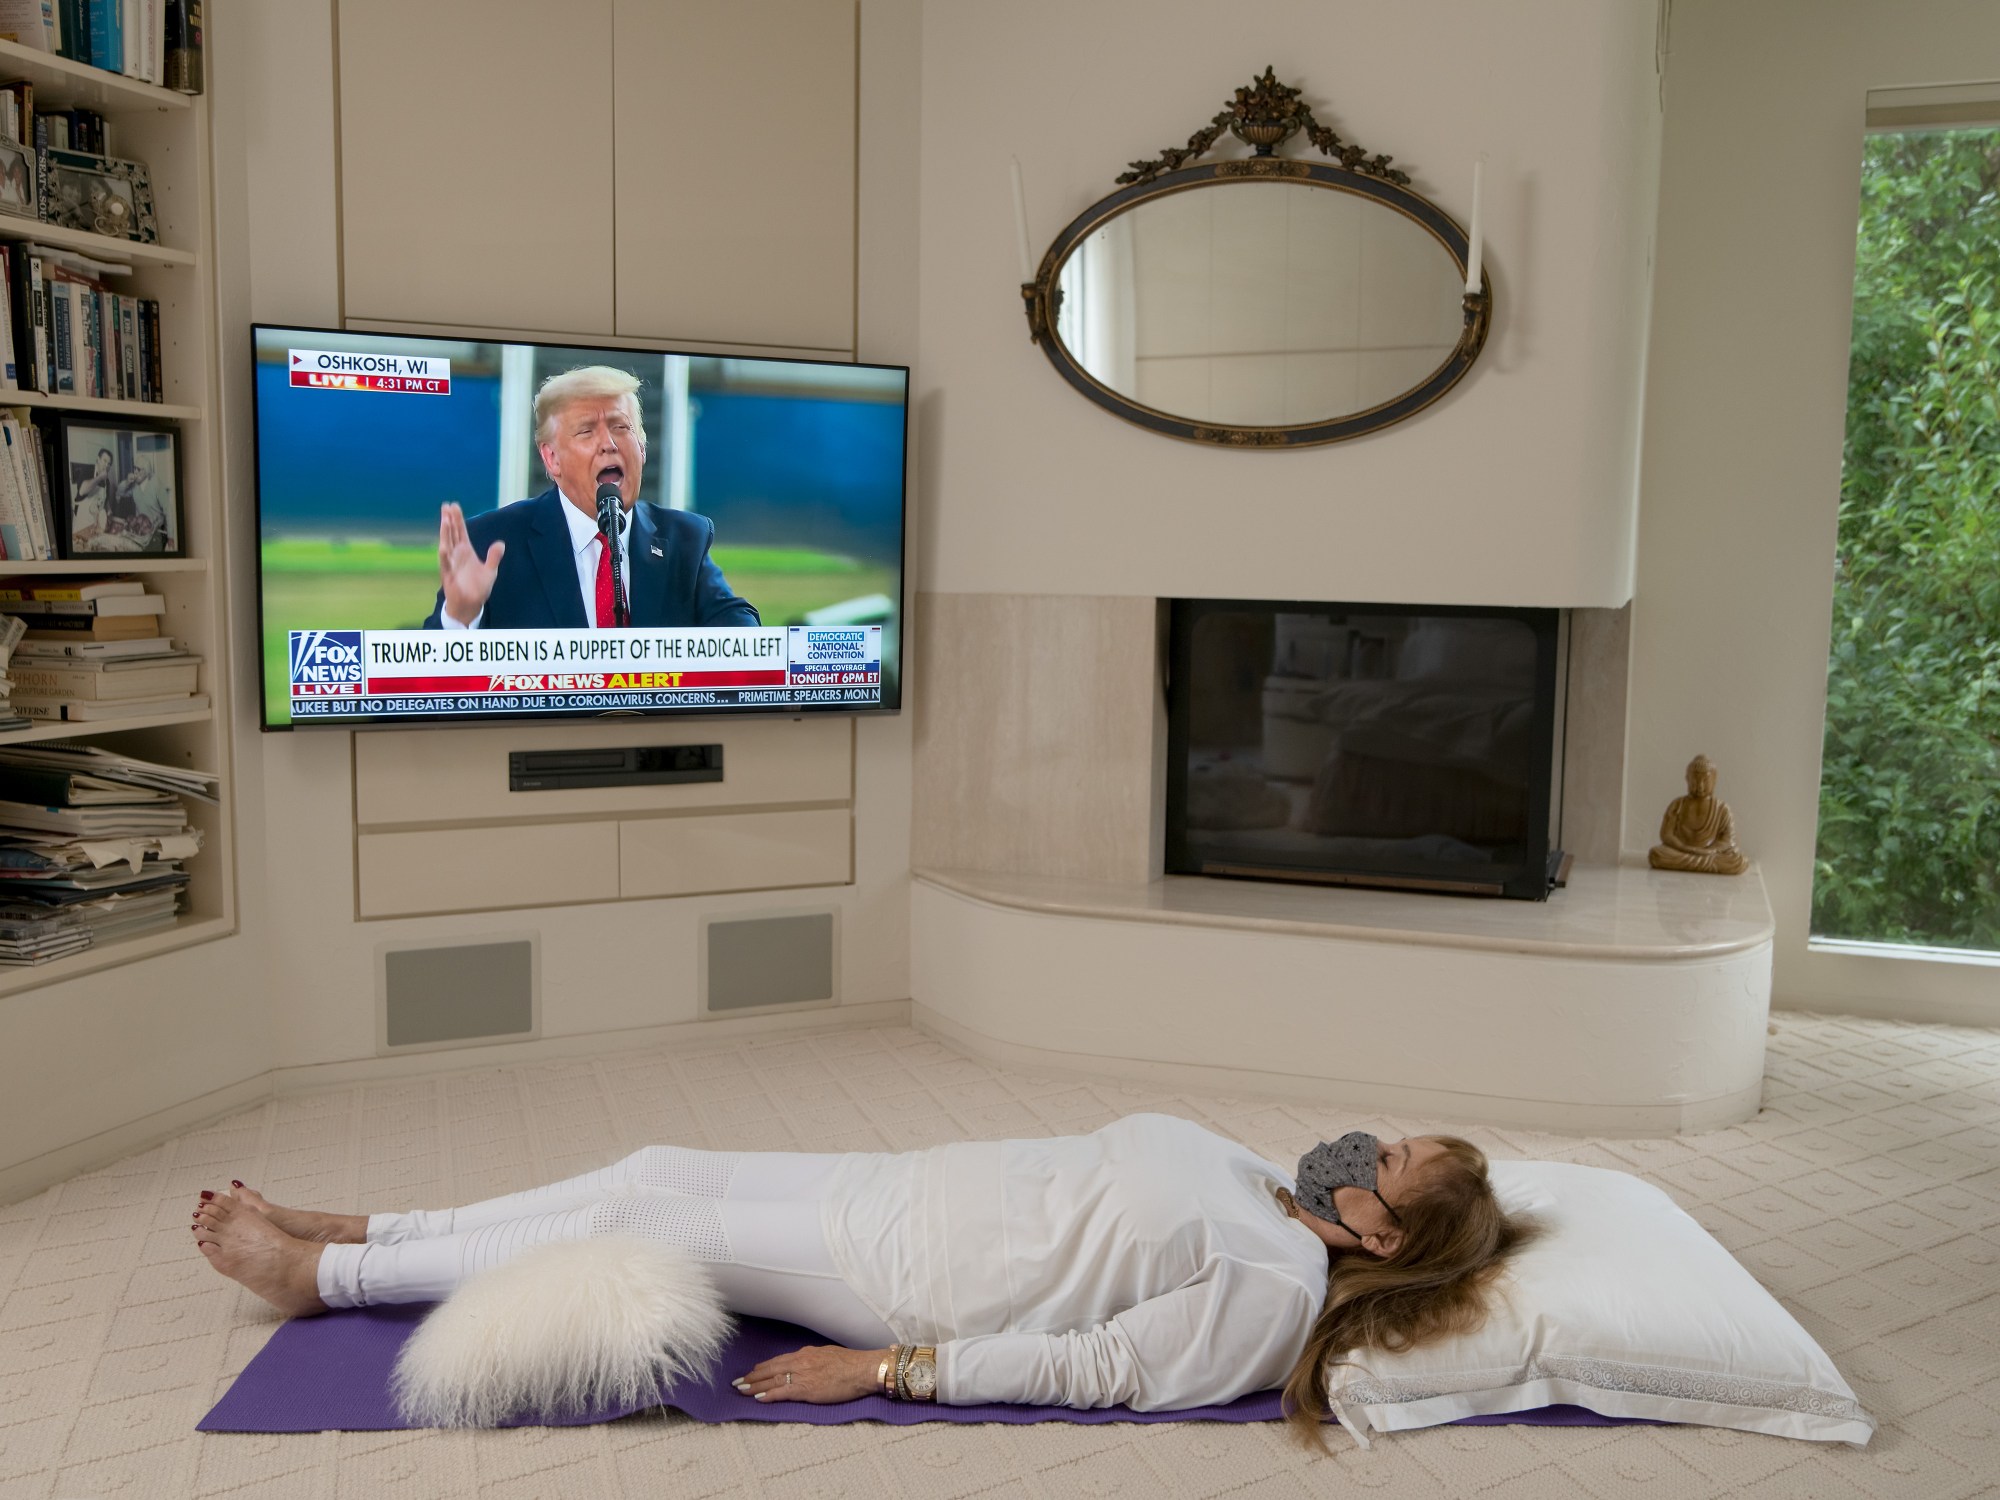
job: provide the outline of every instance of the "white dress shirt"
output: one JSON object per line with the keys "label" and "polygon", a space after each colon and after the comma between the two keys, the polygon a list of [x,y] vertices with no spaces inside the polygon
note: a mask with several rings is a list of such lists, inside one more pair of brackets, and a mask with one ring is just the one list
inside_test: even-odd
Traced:
{"label": "white dress shirt", "polygon": [[[594,517],[586,515],[564,496],[561,508],[571,536],[586,622],[591,628],[596,625],[596,583],[602,539]],[[621,508],[618,528],[619,572],[629,609],[630,587],[629,539],[631,529],[629,514]],[[483,607],[470,624],[460,624],[442,607],[439,613],[442,629],[467,630],[480,627],[484,612]]]}
{"label": "white dress shirt", "polygon": [[1281,1385],[1297,1361],[1327,1291],[1327,1249],[1313,1232],[1285,1214],[1274,1193],[1291,1178],[1246,1148],[1175,1116],[1137,1114],[1082,1137],[954,1144],[908,1154],[849,1156],[837,1170],[822,1212],[828,1247],[844,1280],[905,1343],[937,1345],[938,1401],[957,1405],[1009,1402],[1089,1408],[1122,1403],[1142,1412],[1212,1404]]}

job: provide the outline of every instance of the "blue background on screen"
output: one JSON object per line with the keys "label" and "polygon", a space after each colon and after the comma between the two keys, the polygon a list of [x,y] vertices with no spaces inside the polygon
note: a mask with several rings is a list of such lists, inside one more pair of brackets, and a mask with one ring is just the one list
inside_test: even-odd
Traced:
{"label": "blue background on screen", "polygon": [[902,533],[903,408],[895,403],[829,400],[728,392],[699,392],[694,454],[693,506],[716,523],[718,545],[811,546],[873,563],[895,564],[900,557]]}
{"label": "blue background on screen", "polygon": [[328,537],[406,542],[436,541],[439,504],[454,500],[475,513],[493,508],[499,472],[499,378],[455,375],[449,396],[292,388],[283,362],[259,360],[256,364],[259,478],[263,533],[267,537]]}

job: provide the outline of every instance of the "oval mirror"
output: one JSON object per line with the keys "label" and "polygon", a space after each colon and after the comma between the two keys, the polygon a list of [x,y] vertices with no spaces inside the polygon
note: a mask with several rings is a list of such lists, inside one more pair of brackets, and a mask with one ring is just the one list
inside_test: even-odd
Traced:
{"label": "oval mirror", "polygon": [[1149,197],[1110,216],[1071,248],[1057,267],[1055,336],[1084,372],[1118,398],[1195,423],[1264,429],[1325,426],[1381,409],[1425,383],[1451,359],[1462,336],[1464,270],[1428,227],[1372,198],[1297,180],[1224,180],[1209,188]]}
{"label": "oval mirror", "polygon": [[[1469,292],[1467,233],[1379,156],[1371,159],[1322,126],[1268,69],[1184,149],[1133,166],[1119,181],[1130,184],[1083,211],[1049,247],[1035,280],[1023,286],[1032,335],[1066,379],[1094,402],[1147,429],[1200,442],[1259,447],[1305,446],[1372,433],[1418,413],[1463,377],[1483,346],[1491,318],[1491,291],[1484,278]],[[1252,158],[1192,165],[1227,129],[1258,151]],[[1334,163],[1275,157],[1273,147],[1299,129]]]}

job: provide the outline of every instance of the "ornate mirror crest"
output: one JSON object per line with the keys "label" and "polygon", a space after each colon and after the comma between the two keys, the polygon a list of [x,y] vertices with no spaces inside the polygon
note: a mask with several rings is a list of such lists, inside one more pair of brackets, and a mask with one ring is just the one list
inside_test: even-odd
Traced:
{"label": "ornate mirror crest", "polygon": [[[1114,192],[1080,213],[1047,249],[1034,279],[1021,287],[1031,338],[1078,391],[1128,421],[1171,437],[1226,446],[1283,448],[1329,443],[1379,430],[1421,412],[1461,379],[1482,350],[1491,321],[1491,284],[1468,277],[1468,235],[1452,218],[1409,187],[1409,175],[1320,124],[1295,88],[1279,83],[1269,67],[1185,144],[1129,166]],[[1250,158],[1200,163],[1226,131],[1253,149]],[[1300,132],[1327,161],[1279,157],[1275,149]]]}

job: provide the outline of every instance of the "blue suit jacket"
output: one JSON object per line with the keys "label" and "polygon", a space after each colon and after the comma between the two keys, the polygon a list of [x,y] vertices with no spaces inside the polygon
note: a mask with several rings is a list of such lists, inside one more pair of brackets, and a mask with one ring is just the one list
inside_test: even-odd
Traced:
{"label": "blue suit jacket", "polygon": [[[554,486],[542,494],[466,520],[472,548],[484,559],[495,540],[507,543],[480,625],[486,629],[590,628],[580,589],[572,537],[563,512],[567,502]],[[626,588],[635,627],[756,626],[762,622],[756,608],[732,592],[719,567],[709,557],[714,524],[703,516],[638,501],[630,512]],[[424,628],[440,628],[444,599],[442,587]]]}

